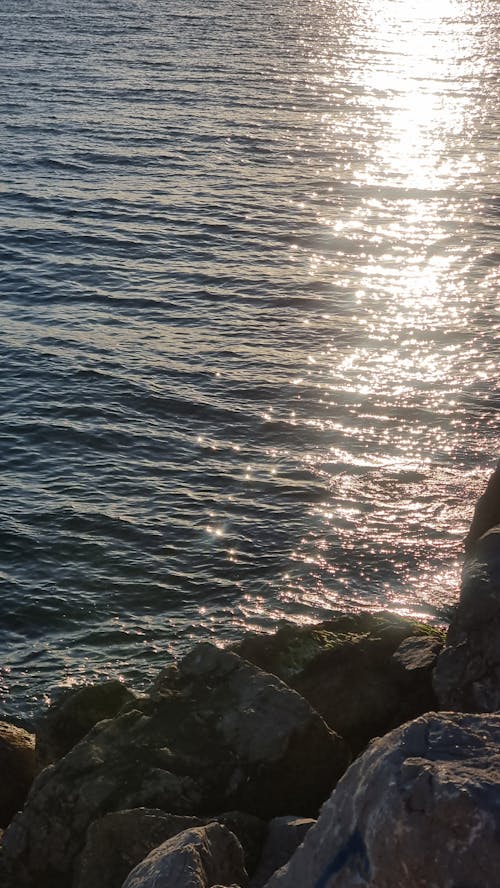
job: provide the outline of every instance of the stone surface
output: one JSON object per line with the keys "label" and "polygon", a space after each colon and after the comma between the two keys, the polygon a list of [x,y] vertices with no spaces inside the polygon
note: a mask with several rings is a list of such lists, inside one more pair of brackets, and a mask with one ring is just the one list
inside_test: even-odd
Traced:
{"label": "stone surface", "polygon": [[474,555],[465,562],[460,600],[449,627],[446,646],[438,659],[434,674],[434,686],[441,708],[475,712],[491,712],[500,710],[500,526],[489,530],[483,538],[475,543]]}
{"label": "stone surface", "polygon": [[351,766],[323,808],[318,821],[288,864],[272,876],[265,888],[385,888],[497,888],[500,856],[500,716],[447,713],[428,713],[377,741]]}
{"label": "stone surface", "polygon": [[474,552],[475,547],[480,538],[489,530],[493,527],[500,524],[500,461],[488,481],[486,489],[482,496],[478,500],[470,528],[464,543],[465,551],[467,557],[471,556]]}
{"label": "stone surface", "polygon": [[[188,828],[206,825],[208,821],[200,818],[172,815],[157,809],[138,808],[110,813],[92,823],[88,830],[86,844],[77,862],[72,888],[120,888],[128,875],[149,853],[169,839]],[[217,820],[235,834],[243,848],[245,867],[249,873],[257,864],[267,825],[257,818],[240,812],[230,812],[218,816]]]}
{"label": "stone surface", "polygon": [[315,824],[316,820],[308,818],[299,818],[291,816],[286,816],[272,819],[269,824],[266,838],[258,868],[251,879],[250,884],[251,888],[262,888],[274,872],[288,862],[297,848],[301,844],[310,828]]}
{"label": "stone surface", "polygon": [[196,647],[169,677],[170,687],[159,691],[155,699],[141,702],[141,708],[97,724],[63,759],[45,769],[36,779],[23,814],[14,819],[4,837],[4,848],[12,874],[12,884],[52,888],[68,888],[73,865],[84,844],[86,831],[92,822],[108,812],[138,807],[159,808],[167,813],[208,817],[231,808],[267,818],[293,810],[304,816],[315,812],[348,764],[350,752],[305,700],[278,680],[232,654],[207,644]]}
{"label": "stone surface", "polygon": [[73,888],[120,888],[131,870],[158,846],[179,833],[189,828],[201,825],[198,818],[170,815],[157,809],[140,808],[131,810],[112,812],[93,822],[88,830],[86,844],[78,860],[73,881]]}
{"label": "stone surface", "polygon": [[135,695],[118,680],[111,680],[70,689],[65,692],[36,720],[36,749],[37,765],[39,770],[63,757],[99,721],[114,717],[127,704],[135,700]]}
{"label": "stone surface", "polygon": [[211,888],[218,884],[228,886],[234,882],[243,888],[247,885],[247,877],[243,863],[243,853],[237,838],[226,828],[216,822],[203,827],[194,828],[183,832],[163,844],[156,849],[130,873],[122,888]]}
{"label": "stone surface", "polygon": [[333,729],[346,739],[355,753],[361,751],[370,739],[385,732],[436,705],[429,668],[412,669],[401,660],[392,658],[405,638],[418,636],[430,640],[429,653],[434,642],[436,655],[443,633],[412,620],[408,620],[394,614],[382,612],[341,615],[315,626],[286,626],[272,636],[248,635],[234,648],[241,656],[280,677],[307,699]]}
{"label": "stone surface", "polygon": [[24,730],[7,722],[0,722],[0,773],[1,777],[0,792],[0,827],[6,827],[16,812],[22,808],[35,774],[35,736]]}

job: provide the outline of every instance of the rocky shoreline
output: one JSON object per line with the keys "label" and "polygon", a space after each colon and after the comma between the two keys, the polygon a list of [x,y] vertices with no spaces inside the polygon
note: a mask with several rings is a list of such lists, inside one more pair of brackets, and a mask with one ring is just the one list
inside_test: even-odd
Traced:
{"label": "rocky shoreline", "polygon": [[333,614],[330,620],[311,626],[286,626],[273,635],[249,635],[225,650],[201,643],[178,663],[161,671],[146,693],[138,694],[114,680],[70,690],[39,717],[34,735],[5,722],[0,722],[0,827],[4,829],[0,854],[0,888],[265,888],[402,888],[495,888],[500,867],[500,464],[478,503],[467,541],[461,597],[447,632],[389,613]]}

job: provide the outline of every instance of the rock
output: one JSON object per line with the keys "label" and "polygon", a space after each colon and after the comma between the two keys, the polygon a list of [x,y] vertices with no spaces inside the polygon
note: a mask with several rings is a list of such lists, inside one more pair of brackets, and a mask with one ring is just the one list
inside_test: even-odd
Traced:
{"label": "rock", "polygon": [[314,819],[289,816],[272,819],[269,824],[266,840],[259,865],[250,882],[251,888],[262,888],[274,872],[287,862],[304,839],[308,831],[316,823]]}
{"label": "rock", "polygon": [[118,680],[111,680],[71,689],[65,692],[38,718],[36,726],[36,756],[39,770],[63,757],[99,721],[114,717],[126,705],[135,701],[135,695]]}
{"label": "rock", "polygon": [[243,887],[247,885],[247,876],[244,868],[242,849],[237,839],[227,828],[217,823],[211,823],[206,826],[187,830],[164,843],[156,849],[130,873],[122,888],[211,888],[218,883],[228,885],[235,883]]}
{"label": "rock", "polygon": [[[204,825],[211,821],[193,817],[170,815],[158,809],[137,808],[132,810],[112,812],[93,822],[87,832],[86,844],[78,860],[73,881],[73,888],[120,888],[131,870],[159,845],[186,829]],[[255,869],[267,827],[262,820],[240,812],[230,812],[218,816],[217,820],[233,832],[242,845],[246,870]]]}
{"label": "rock", "polygon": [[171,687],[149,701],[137,704],[142,707],[96,725],[66,756],[44,770],[35,781],[23,814],[14,819],[4,837],[4,848],[15,886],[38,884],[36,888],[68,888],[71,871],[91,823],[108,812],[139,807],[158,808],[172,814],[211,817],[217,812],[236,809],[267,818],[294,810],[305,816],[315,812],[349,762],[349,752],[344,742],[330,730],[305,700],[278,680],[231,653],[205,644],[197,646],[181,663],[175,675],[170,675]]}
{"label": "rock", "polygon": [[158,846],[179,833],[189,828],[201,825],[198,818],[171,815],[156,809],[139,808],[109,813],[92,823],[88,829],[86,843],[75,869],[76,873],[73,882],[73,888],[120,888],[131,870]]}
{"label": "rock", "polygon": [[6,827],[16,812],[23,807],[25,801],[35,773],[35,739],[34,735],[21,728],[6,722],[0,722],[0,772],[1,776],[0,799],[0,827]]}
{"label": "rock", "polygon": [[441,708],[475,712],[492,712],[500,709],[500,527],[491,529],[475,544],[473,556],[467,559],[464,568],[460,600],[449,627],[446,646],[439,657],[434,673],[434,686]]}
{"label": "rock", "polygon": [[500,814],[500,716],[428,713],[372,743],[365,753],[350,767],[323,808],[318,821],[288,864],[272,876],[265,888],[383,888],[459,888],[498,888]]}
{"label": "rock", "polygon": [[282,628],[274,636],[248,635],[234,648],[242,657],[279,676],[311,703],[331,728],[345,738],[355,753],[361,751],[370,739],[435,706],[430,669],[413,669],[392,657],[405,638],[417,636],[431,640],[428,650],[438,651],[433,645],[442,641],[442,631],[389,613],[343,614],[317,625],[303,627],[292,625]]}
{"label": "rock", "polygon": [[495,526],[500,525],[500,460],[493,474],[490,477],[484,494],[480,497],[477,503],[469,531],[464,542],[465,553],[468,558],[473,554],[476,544],[485,533]]}

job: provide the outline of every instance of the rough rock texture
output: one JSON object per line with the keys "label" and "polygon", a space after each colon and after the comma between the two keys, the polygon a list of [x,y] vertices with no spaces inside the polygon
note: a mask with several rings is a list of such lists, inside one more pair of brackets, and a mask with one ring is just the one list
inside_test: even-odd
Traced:
{"label": "rough rock texture", "polygon": [[99,721],[114,717],[125,705],[135,701],[135,695],[116,679],[68,690],[47,709],[38,719],[36,725],[36,757],[39,770],[63,757]]}
{"label": "rough rock texture", "polygon": [[4,836],[4,848],[12,874],[12,884],[52,888],[65,888],[70,884],[72,868],[91,823],[108,812],[144,806],[158,808],[173,814],[210,816],[229,809],[241,810],[266,818],[293,810],[305,816],[315,812],[349,762],[349,752],[342,740],[331,732],[310,705],[276,678],[266,674],[234,654],[203,643],[194,649],[169,676],[170,686],[137,709],[96,725],[63,759],[45,769],[34,782],[24,813],[15,818]]}
{"label": "rough rock texture", "polygon": [[78,861],[72,888],[120,888],[131,870],[158,846],[184,830],[201,825],[198,818],[170,815],[157,809],[140,808],[126,811],[112,812],[92,823],[87,833],[87,841]]}
{"label": "rough rock texture", "polygon": [[269,824],[267,834],[259,865],[250,882],[251,888],[262,888],[274,872],[288,862],[297,848],[301,844],[310,828],[315,824],[315,820],[308,818],[300,818],[290,816],[272,819]]}
{"label": "rough rock texture", "polygon": [[35,773],[35,737],[23,729],[6,722],[0,722],[0,773],[1,777],[0,790],[0,827],[6,827],[16,812],[23,807],[27,795]]}
{"label": "rough rock texture", "polygon": [[493,474],[490,477],[484,494],[478,500],[470,528],[464,543],[465,551],[467,557],[472,555],[477,542],[485,533],[493,527],[500,524],[500,460]]}
{"label": "rough rock texture", "polygon": [[[139,808],[125,811],[112,812],[92,823],[87,833],[87,841],[77,864],[72,888],[120,888],[128,874],[154,849],[182,831],[194,827],[206,825],[208,821],[197,818],[168,814],[158,809]],[[242,845],[246,871],[250,872],[255,868],[266,832],[266,824],[257,818],[240,812],[230,812],[219,816],[217,820],[233,832]]]}
{"label": "rough rock texture", "polygon": [[500,716],[445,713],[428,713],[377,741],[353,764],[323,807],[318,821],[288,864],[270,879],[265,888],[386,888],[497,888],[500,856]]}
{"label": "rough rock texture", "polygon": [[434,685],[437,697],[442,708],[476,712],[492,712],[500,709],[500,526],[489,530],[483,538],[475,543],[474,555],[465,562],[460,600],[449,627],[446,646],[439,658],[434,673]]}
{"label": "rough rock texture", "polygon": [[286,626],[273,635],[248,635],[233,648],[239,655],[281,678],[308,700],[331,727],[347,740],[354,753],[362,750],[370,739],[436,706],[431,679],[432,663],[420,668],[413,668],[402,659],[392,657],[405,638],[418,636],[431,641],[427,649],[436,658],[443,634],[440,630],[388,613],[341,615],[315,626]]}
{"label": "rough rock texture", "polygon": [[243,888],[247,885],[247,877],[244,867],[242,850],[237,838],[226,828],[216,822],[203,827],[194,828],[183,832],[163,844],[156,849],[130,873],[122,888],[210,888],[219,884],[229,885],[235,883]]}

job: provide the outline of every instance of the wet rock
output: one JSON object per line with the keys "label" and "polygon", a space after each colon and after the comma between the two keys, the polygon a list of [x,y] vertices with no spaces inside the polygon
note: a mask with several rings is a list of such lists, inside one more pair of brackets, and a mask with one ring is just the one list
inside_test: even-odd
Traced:
{"label": "wet rock", "polygon": [[36,756],[39,770],[63,757],[99,721],[116,716],[121,709],[135,700],[135,695],[118,680],[111,680],[71,689],[65,692],[38,718],[36,726]]}
{"label": "wet rock", "polygon": [[346,739],[355,753],[363,749],[369,740],[436,705],[429,668],[414,668],[393,656],[403,641],[410,636],[431,639],[427,648],[428,654],[437,650],[443,634],[440,630],[388,613],[343,614],[315,626],[286,626],[272,636],[248,635],[233,648],[243,657],[280,677],[307,699],[333,729]]}
{"label": "wet rock", "polygon": [[288,864],[272,876],[265,888],[350,888],[354,885],[366,888],[456,888],[460,886],[495,888],[498,884],[498,838],[500,827],[500,716],[428,713],[373,743],[349,769],[323,808],[318,821]]}
{"label": "wet rock", "polygon": [[35,774],[35,739],[34,735],[21,728],[6,722],[0,722],[0,773],[1,777],[0,794],[0,827],[6,827],[16,812],[22,808]]}
{"label": "wet rock", "polygon": [[272,819],[269,824],[266,838],[258,868],[250,881],[251,888],[262,888],[274,872],[286,864],[303,840],[309,830],[315,823],[314,819],[289,816]]}
{"label": "wet rock", "polygon": [[236,884],[244,888],[247,884],[247,875],[244,868],[242,850],[237,838],[226,828],[216,822],[203,827],[194,828],[183,832],[163,844],[156,849],[130,873],[122,888],[211,888],[217,884],[224,885]]}
{"label": "wet rock", "polygon": [[490,529],[475,545],[473,555],[467,559],[464,568],[460,601],[451,621],[444,649],[439,657],[434,673],[434,686],[441,708],[475,712],[492,712],[500,710],[500,526]]}
{"label": "wet rock", "polygon": [[233,654],[207,644],[198,646],[181,663],[175,675],[170,675],[171,687],[135,710],[98,724],[61,760],[45,769],[36,779],[24,812],[14,820],[4,836],[4,848],[16,886],[37,884],[37,888],[68,888],[73,865],[84,844],[86,831],[92,822],[107,812],[139,807],[158,808],[171,814],[205,816],[233,808],[266,818],[295,810],[304,815],[315,812],[349,762],[349,751],[306,701],[279,681]]}
{"label": "wet rock", "polygon": [[[120,888],[131,870],[159,845],[186,829],[206,825],[210,820],[193,817],[170,815],[158,809],[140,808],[110,813],[92,823],[87,832],[86,844],[77,862],[72,888]],[[246,871],[252,871],[256,866],[266,831],[266,824],[257,818],[240,812],[228,812],[217,817],[217,821],[234,833],[242,846]]]}

